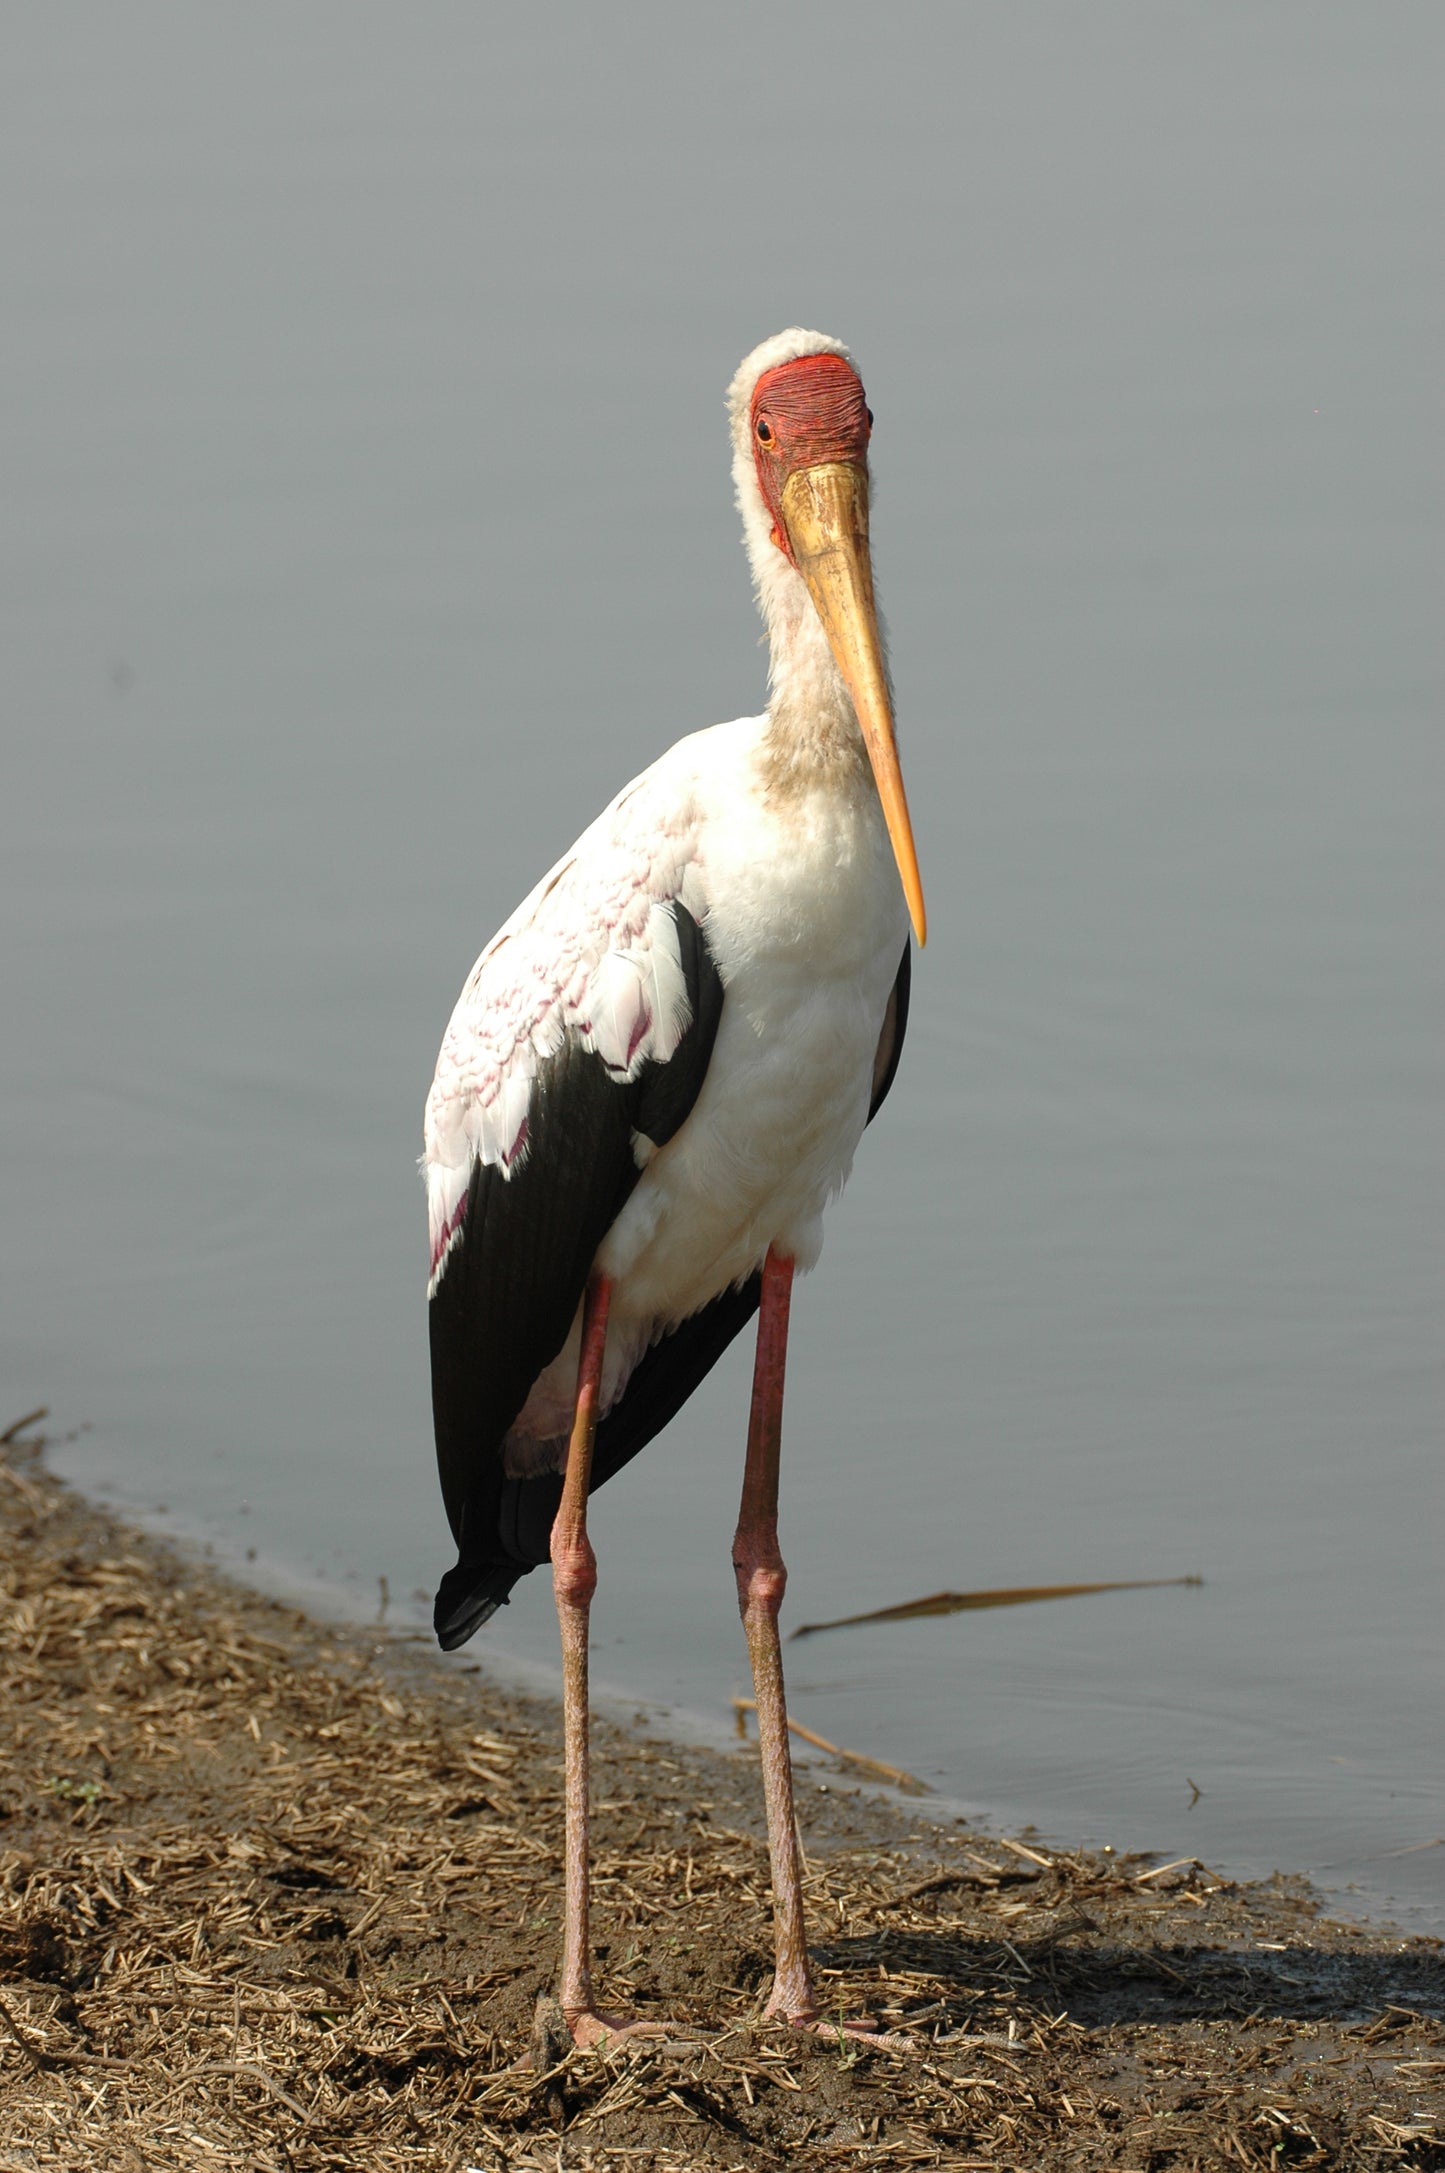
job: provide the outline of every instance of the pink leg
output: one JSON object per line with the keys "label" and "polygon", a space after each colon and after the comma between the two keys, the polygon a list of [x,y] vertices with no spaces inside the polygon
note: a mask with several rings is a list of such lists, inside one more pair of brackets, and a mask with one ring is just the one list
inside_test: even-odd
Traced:
{"label": "pink leg", "polygon": [[866,2021],[821,2021],[812,1986],[802,1900],[802,1865],[797,1833],[778,1617],[786,1585],[786,1568],[778,1545],[777,1522],[782,1409],[793,1262],[770,1249],[764,1264],[744,1485],[733,1556],[741,1612],[750,1651],[762,1761],[775,1917],[775,1976],[765,2013],[828,2035],[839,2028],[852,2038],[897,2050],[910,2049],[909,2039],[890,2033],[875,2034]]}
{"label": "pink leg", "polygon": [[611,1292],[611,1281],[599,1275],[589,1283],[584,1304],[577,1396],[562,1499],[551,1533],[550,1552],[562,1643],[565,1787],[565,1914],[560,2003],[575,2041],[582,2046],[664,2028],[660,2025],[630,2023],[598,2014],[593,2006],[590,1936],[588,1646],[590,1606],[597,1580],[595,1555],[586,1530],[586,1512]]}
{"label": "pink leg", "polygon": [[586,1512],[611,1286],[601,1277],[589,1284],[584,1305],[578,1389],[562,1499],[551,1533],[550,1552],[561,1635],[563,1676],[565,1792],[565,1925],[560,2001],[569,2022],[591,2010],[589,1903],[589,1780],[588,1643],[590,1604],[596,1585],[596,1559],[586,1530]]}
{"label": "pink leg", "polygon": [[816,2014],[806,1943],[778,1619],[787,1573],[778,1545],[777,1523],[781,1422],[793,1262],[769,1250],[764,1266],[743,1494],[732,1556],[752,1667],[761,1751],[775,1914],[776,1972],[766,2011],[796,2023],[812,2022]]}

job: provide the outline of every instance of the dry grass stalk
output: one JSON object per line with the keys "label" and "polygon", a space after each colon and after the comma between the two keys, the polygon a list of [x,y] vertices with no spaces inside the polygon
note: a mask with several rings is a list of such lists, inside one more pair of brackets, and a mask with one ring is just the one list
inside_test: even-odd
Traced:
{"label": "dry grass stalk", "polygon": [[[789,1715],[787,1722],[789,1731],[805,1743],[835,1758],[842,1764],[870,1774],[890,1784],[912,1792],[928,1793],[927,1784],[905,1770],[837,1745]],[[746,1738],[746,1714],[756,1711],[756,1700],[735,1696],[730,1701],[737,1719],[737,1733]]]}

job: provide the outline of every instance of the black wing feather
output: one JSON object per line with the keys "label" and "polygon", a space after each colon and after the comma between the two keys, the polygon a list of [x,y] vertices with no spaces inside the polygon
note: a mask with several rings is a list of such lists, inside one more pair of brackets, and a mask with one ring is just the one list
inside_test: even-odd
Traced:
{"label": "black wing feather", "polygon": [[[680,903],[670,905],[691,1012],[690,1023],[667,1062],[648,1061],[632,1082],[614,1077],[599,1054],[572,1040],[540,1065],[529,1096],[526,1150],[509,1177],[492,1165],[474,1167],[458,1236],[429,1304],[434,1423],[441,1490],[460,1559],[437,1593],[436,1627],[448,1650],[471,1634],[534,1557],[519,1546],[519,1530],[502,1463],[502,1443],[537,1378],[564,1346],[598,1248],[641,1175],[633,1153],[634,1131],[662,1146],[684,1122],[702,1087],[721,1014],[723,988],[698,924]],[[505,1577],[504,1591],[493,1593],[499,1570]]]}
{"label": "black wing feather", "polygon": [[875,1068],[875,1080],[867,1121],[870,1125],[892,1088],[901,1056],[908,1021],[911,990],[911,944],[906,942],[895,981],[885,1013]]}

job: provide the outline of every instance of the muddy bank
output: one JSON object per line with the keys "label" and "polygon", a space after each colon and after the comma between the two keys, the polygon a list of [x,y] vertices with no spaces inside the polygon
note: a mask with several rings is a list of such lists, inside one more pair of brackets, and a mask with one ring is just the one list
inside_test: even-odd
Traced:
{"label": "muddy bank", "polygon": [[672,2020],[675,2039],[627,2060],[568,2054],[539,2069],[517,2067],[557,1961],[560,1885],[560,1749],[556,1711],[473,1676],[441,1671],[414,1642],[328,1626],[239,1588],[91,1507],[47,1474],[33,1433],[0,1457],[0,2173],[37,2169],[394,2169],[909,2168],[1445,2168],[1445,1960],[1440,1943],[1330,1922],[1300,1881],[1238,1886],[1197,1865],[1068,1853],[914,1818],[818,1767],[800,1778],[811,1922],[828,2003],[914,2032],[918,2050],[898,2056],[757,2025],[770,1934],[766,1868],[752,1754],[711,1755],[602,1728],[596,1752],[599,1986],[605,2003]]}

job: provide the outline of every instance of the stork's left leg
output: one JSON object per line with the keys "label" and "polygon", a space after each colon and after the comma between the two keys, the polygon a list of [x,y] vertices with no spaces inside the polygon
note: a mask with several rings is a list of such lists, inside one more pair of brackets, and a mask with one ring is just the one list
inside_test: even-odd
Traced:
{"label": "stork's left leg", "polygon": [[756,1356],[743,1493],[732,1557],[752,1668],[762,1762],[775,1916],[775,1977],[766,2012],[802,2025],[816,2017],[806,1942],[778,1618],[787,1576],[776,1535],[782,1407],[793,1262],[770,1249],[763,1266]]}
{"label": "stork's left leg", "polygon": [[750,1651],[762,1762],[775,1916],[775,1976],[765,2012],[803,2028],[844,2031],[851,2037],[899,2050],[908,2047],[908,2039],[889,2033],[875,2034],[866,2023],[821,2021],[813,1991],[803,1912],[801,1851],[798,1843],[778,1619],[787,1579],[777,1535],[781,1423],[793,1261],[770,1249],[763,1266],[756,1356],[743,1494],[733,1553],[740,1608]]}

